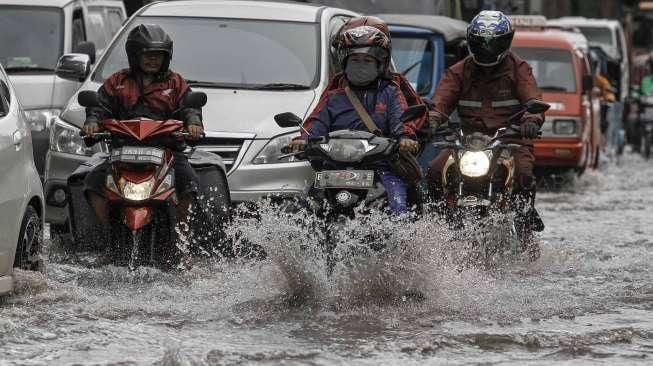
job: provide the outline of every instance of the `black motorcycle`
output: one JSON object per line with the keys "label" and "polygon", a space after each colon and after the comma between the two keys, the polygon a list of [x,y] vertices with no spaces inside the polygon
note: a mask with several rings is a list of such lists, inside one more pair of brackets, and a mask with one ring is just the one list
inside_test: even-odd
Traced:
{"label": "black motorcycle", "polygon": [[[443,125],[439,133],[444,135],[444,141],[433,143],[437,148],[450,150],[451,154],[444,167],[442,174],[442,187],[436,187],[439,210],[453,223],[460,223],[472,218],[477,223],[482,222],[494,213],[505,213],[515,211],[513,196],[515,169],[512,151],[522,146],[520,128],[516,124],[526,112],[538,114],[547,111],[550,106],[543,102],[532,100],[524,108],[509,119],[509,127],[499,129],[492,137],[480,133],[464,134],[459,126]],[[510,231],[507,239],[514,252],[532,249],[531,256],[536,257],[539,253],[538,248],[526,248],[524,244],[533,231],[541,231],[543,225],[533,206],[534,202],[528,202],[522,207],[523,215],[515,215],[515,219],[509,223]],[[505,229],[498,232],[507,232]]]}

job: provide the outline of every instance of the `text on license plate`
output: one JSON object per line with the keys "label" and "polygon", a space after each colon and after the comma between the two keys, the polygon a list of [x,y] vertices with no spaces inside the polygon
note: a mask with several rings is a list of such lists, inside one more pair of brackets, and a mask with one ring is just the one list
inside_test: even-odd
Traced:
{"label": "text on license plate", "polygon": [[370,170],[340,170],[338,171],[322,171],[316,173],[315,187],[320,188],[325,188],[329,187],[334,188],[374,188],[374,171]]}

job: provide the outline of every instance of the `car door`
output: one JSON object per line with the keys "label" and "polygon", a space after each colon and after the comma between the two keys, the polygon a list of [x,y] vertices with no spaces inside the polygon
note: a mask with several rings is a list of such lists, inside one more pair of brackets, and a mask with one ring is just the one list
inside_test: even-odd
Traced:
{"label": "car door", "polygon": [[0,68],[0,166],[2,170],[0,176],[0,276],[10,273],[13,263],[13,259],[19,234],[20,226],[23,215],[22,209],[26,190],[25,165],[33,163],[27,161],[26,156],[31,159],[31,150],[28,155],[24,153],[25,145],[25,139],[29,137],[23,117],[18,114],[22,113],[11,90],[5,73]]}

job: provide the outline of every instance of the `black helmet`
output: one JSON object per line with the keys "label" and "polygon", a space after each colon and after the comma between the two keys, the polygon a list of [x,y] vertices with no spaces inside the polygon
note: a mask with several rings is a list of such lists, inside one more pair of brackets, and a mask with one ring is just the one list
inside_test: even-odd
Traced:
{"label": "black helmet", "polygon": [[144,52],[153,51],[159,51],[164,52],[165,56],[160,72],[164,73],[168,71],[173,51],[173,42],[169,35],[158,25],[152,24],[141,24],[132,29],[128,35],[125,47],[128,58],[129,66],[132,71],[140,70],[140,57]]}
{"label": "black helmet", "polygon": [[469,51],[477,65],[485,66],[493,66],[499,64],[507,55],[510,49],[514,33],[514,28],[509,18],[499,11],[482,11],[472,20],[467,30],[467,39]]}

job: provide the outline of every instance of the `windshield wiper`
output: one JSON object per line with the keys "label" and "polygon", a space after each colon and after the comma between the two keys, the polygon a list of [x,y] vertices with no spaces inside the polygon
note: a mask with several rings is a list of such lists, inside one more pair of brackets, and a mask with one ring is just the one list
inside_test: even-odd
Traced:
{"label": "windshield wiper", "polygon": [[186,80],[187,84],[190,86],[204,87],[213,88],[226,88],[230,89],[235,88],[242,88],[242,84],[232,83],[222,83],[209,81],[193,80]]}
{"label": "windshield wiper", "polygon": [[558,86],[539,86],[538,85],[539,89],[556,91],[567,92],[568,90],[567,88]]}
{"label": "windshield wiper", "polygon": [[11,67],[5,67],[5,71],[8,72],[22,72],[37,71],[41,71],[54,72],[54,69],[50,68],[33,66],[13,66]]}
{"label": "windshield wiper", "polygon": [[252,85],[252,89],[269,90],[307,90],[311,88],[310,86],[306,85],[290,83],[272,83],[268,84],[253,86]]}

